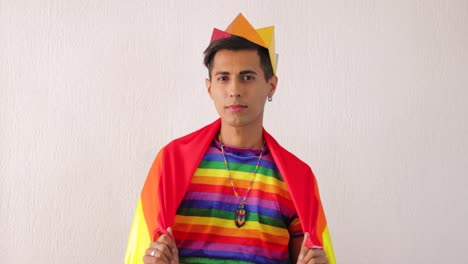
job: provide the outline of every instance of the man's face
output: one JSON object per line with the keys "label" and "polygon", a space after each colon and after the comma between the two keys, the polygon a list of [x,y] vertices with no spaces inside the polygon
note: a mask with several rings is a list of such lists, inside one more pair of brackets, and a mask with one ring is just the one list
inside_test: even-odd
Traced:
{"label": "man's face", "polygon": [[243,50],[237,51],[225,50],[221,50],[216,53],[212,63],[211,80],[206,80],[207,89],[224,124],[235,127],[242,127],[252,125],[262,125],[264,107],[267,97],[274,94],[277,82],[277,78],[275,75],[266,81],[260,65],[260,58],[256,50]]}

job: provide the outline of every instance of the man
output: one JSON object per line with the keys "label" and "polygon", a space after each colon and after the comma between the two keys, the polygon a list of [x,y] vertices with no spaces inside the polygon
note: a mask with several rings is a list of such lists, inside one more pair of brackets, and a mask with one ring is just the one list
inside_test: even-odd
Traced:
{"label": "man", "polygon": [[210,75],[206,82],[207,90],[220,116],[219,120],[195,132],[170,143],[159,152],[144,185],[133,222],[127,250],[126,263],[164,263],[335,263],[332,246],[315,179],[311,170],[306,164],[284,149],[263,128],[263,114],[266,101],[271,101],[277,87],[276,66],[276,56],[274,49],[273,27],[254,29],[240,13],[225,31],[215,29],[209,46],[205,51],[205,63]]}

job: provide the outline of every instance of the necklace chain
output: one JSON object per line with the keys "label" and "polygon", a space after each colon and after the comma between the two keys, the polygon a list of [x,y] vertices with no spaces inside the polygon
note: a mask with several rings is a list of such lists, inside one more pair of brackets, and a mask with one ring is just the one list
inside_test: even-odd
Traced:
{"label": "necklace chain", "polygon": [[245,197],[240,197],[234,185],[233,179],[231,175],[225,153],[224,148],[224,143],[223,143],[221,138],[221,134],[219,134],[218,139],[219,137],[220,146],[223,157],[225,166],[228,173],[228,177],[234,193],[237,198],[240,198],[239,208],[243,208],[246,200],[251,189],[256,175],[259,167],[260,162],[262,158],[265,146],[265,141],[263,144],[261,150],[255,169],[253,173],[250,181],[249,186],[244,196]]}

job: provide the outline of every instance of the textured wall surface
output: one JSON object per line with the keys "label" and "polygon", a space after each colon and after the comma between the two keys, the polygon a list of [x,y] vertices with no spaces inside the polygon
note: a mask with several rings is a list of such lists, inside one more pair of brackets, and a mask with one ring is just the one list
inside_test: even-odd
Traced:
{"label": "textured wall surface", "polygon": [[208,43],[213,27],[225,28],[240,10],[257,27],[276,24],[279,86],[272,103],[267,104],[265,126],[286,147],[311,165],[318,179],[338,262],[350,264],[377,263],[468,263],[468,205],[468,105],[468,0],[328,1],[170,1],[86,0],[52,1],[0,0],[0,263],[122,263],[129,229],[138,196],[147,172],[158,149],[171,140],[214,120],[217,116],[204,87],[206,72],[201,63],[203,50]]}

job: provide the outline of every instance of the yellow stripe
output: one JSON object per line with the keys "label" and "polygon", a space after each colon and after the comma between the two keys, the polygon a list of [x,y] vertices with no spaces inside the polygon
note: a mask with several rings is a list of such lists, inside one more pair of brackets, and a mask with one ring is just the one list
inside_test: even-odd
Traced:
{"label": "yellow stripe", "polygon": [[[227,178],[227,170],[214,169],[198,168],[193,176],[207,176],[219,178]],[[258,173],[256,176],[256,181],[259,181],[265,184],[272,185],[276,186],[286,191],[288,190],[286,183],[275,178],[271,176],[266,176],[262,174]],[[248,172],[234,171],[230,171],[231,175],[234,180],[245,180],[250,181],[252,173]]]}
{"label": "yellow stripe", "polygon": [[[252,190],[256,190],[268,193],[279,196],[288,200],[291,200],[290,196],[288,191],[283,189],[280,187],[263,183],[259,181],[255,181],[252,187]],[[201,176],[193,177],[191,183],[194,184],[212,185],[215,186],[214,188],[221,186],[230,187],[231,185],[227,177],[223,178],[221,177]],[[245,189],[249,188],[251,182],[246,180],[242,180],[234,179],[234,185],[237,190],[242,188]]]}
{"label": "yellow stripe", "polygon": [[138,203],[132,225],[127,245],[125,260],[125,264],[132,264],[141,263],[146,250],[149,246],[151,242],[150,234],[149,234],[146,222],[144,217],[141,198],[140,197]]}
{"label": "yellow stripe", "polygon": [[[215,188],[219,186],[231,186],[228,179],[220,177],[202,176],[196,176],[198,177],[193,177],[191,183],[194,184],[212,185]],[[268,192],[274,194],[279,195],[286,199],[290,200],[290,196],[288,192],[280,187],[263,183],[259,181],[255,181],[252,187],[252,189],[260,190],[264,192]],[[242,188],[247,189],[250,185],[250,181],[244,180],[234,180],[234,185],[238,188]]]}
{"label": "yellow stripe", "polygon": [[329,262],[327,263],[331,264],[335,264],[336,262],[334,254],[334,252],[331,239],[328,228],[328,225],[324,230],[322,234],[323,244],[325,252]]}
{"label": "yellow stripe", "polygon": [[[218,218],[208,217],[184,216],[178,215],[177,214],[175,222],[180,223],[198,225],[208,226],[212,226],[221,227],[228,230],[232,228],[226,228],[228,226],[233,226],[233,220],[222,219]],[[289,234],[287,231],[287,229],[275,227],[268,225],[264,225],[259,223],[255,221],[246,221],[246,224],[242,228],[243,230],[248,231],[255,231],[260,230],[261,232],[276,236],[284,237],[289,239]],[[233,233],[234,233],[240,229],[233,227],[232,229]]]}

